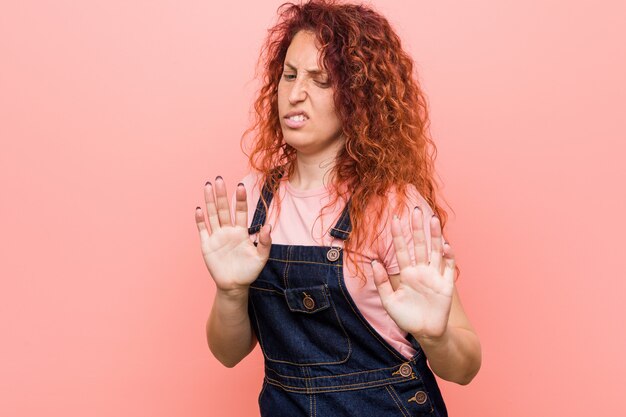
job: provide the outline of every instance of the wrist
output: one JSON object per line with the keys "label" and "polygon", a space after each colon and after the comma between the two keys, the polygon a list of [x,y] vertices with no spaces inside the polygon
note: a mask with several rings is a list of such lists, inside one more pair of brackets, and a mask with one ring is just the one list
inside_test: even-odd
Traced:
{"label": "wrist", "polygon": [[218,287],[216,292],[216,296],[230,301],[245,299],[247,300],[249,291],[249,286],[243,286],[239,287],[224,289]]}
{"label": "wrist", "polygon": [[451,334],[451,330],[449,326],[445,326],[447,327],[441,335],[430,335],[418,334],[412,333],[412,334],[418,342],[422,348],[429,350],[432,349],[439,349],[445,346],[449,343]]}

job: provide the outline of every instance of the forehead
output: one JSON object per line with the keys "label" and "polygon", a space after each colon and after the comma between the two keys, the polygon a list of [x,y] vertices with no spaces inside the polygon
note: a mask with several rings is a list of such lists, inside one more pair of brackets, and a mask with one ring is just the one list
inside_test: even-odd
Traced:
{"label": "forehead", "polygon": [[318,69],[323,67],[323,63],[319,62],[319,50],[315,36],[312,32],[304,31],[299,31],[292,40],[287,50],[285,58],[285,62],[297,67],[305,67],[308,69]]}

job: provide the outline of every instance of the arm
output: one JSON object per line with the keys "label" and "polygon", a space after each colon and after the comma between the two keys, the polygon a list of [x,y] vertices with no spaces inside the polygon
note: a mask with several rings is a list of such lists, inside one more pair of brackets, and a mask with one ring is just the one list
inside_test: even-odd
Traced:
{"label": "arm", "polygon": [[430,219],[431,247],[429,257],[421,211],[416,209],[413,214],[413,237],[415,260],[413,262],[402,233],[399,218],[393,218],[391,230],[393,244],[400,269],[400,274],[389,276],[381,263],[373,261],[374,277],[384,307],[400,328],[412,334],[420,344],[426,355],[432,370],[441,378],[464,385],[469,383],[477,373],[481,364],[481,353],[480,342],[463,309],[454,284],[454,255],[451,248],[448,244],[443,245],[439,220],[434,217]]}
{"label": "arm", "polygon": [[[463,385],[469,384],[479,371],[481,364],[481,348],[479,339],[463,308],[455,286],[453,294],[449,319],[443,335],[438,338],[431,338],[413,334],[424,351],[433,372],[443,379]],[[389,276],[392,283],[397,282],[400,274]]]}
{"label": "arm", "polygon": [[456,288],[454,290],[451,311],[446,330],[440,338],[430,339],[426,337],[416,338],[425,352],[432,370],[441,378],[464,385],[469,384],[479,371],[481,364],[481,348],[479,339],[476,333],[464,312]]}
{"label": "arm", "polygon": [[252,351],[257,342],[255,335],[251,328],[247,310],[248,296],[247,289],[237,294],[230,293],[217,289],[211,312],[206,328],[208,345],[214,356],[223,364],[228,367],[233,367]]}
{"label": "arm", "polygon": [[248,213],[246,191],[242,183],[237,188],[233,223],[223,178],[217,177],[215,187],[215,196],[212,184],[208,182],[205,186],[205,197],[208,225],[200,208],[196,208],[195,217],[200,236],[202,253],[208,270],[216,285],[216,291],[213,305],[206,327],[207,342],[212,353],[221,363],[228,367],[233,367],[252,351],[257,341],[252,331],[247,310],[249,285],[257,278],[268,258],[271,245],[270,225],[263,226],[259,232],[257,246],[250,240],[247,227],[247,219]]}

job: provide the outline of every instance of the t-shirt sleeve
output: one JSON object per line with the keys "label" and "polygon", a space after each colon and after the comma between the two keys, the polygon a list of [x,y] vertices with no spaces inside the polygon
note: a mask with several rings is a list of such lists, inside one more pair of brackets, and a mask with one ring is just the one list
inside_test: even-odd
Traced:
{"label": "t-shirt sleeve", "polygon": [[[414,261],[413,237],[412,228],[412,212],[415,206],[419,206],[423,213],[423,220],[428,252],[431,246],[430,225],[430,220],[433,214],[433,210],[423,197],[419,193],[413,186],[407,188],[407,201],[399,217],[402,233],[411,256],[411,260]],[[391,194],[390,201],[390,205],[386,216],[383,220],[381,237],[379,240],[379,258],[386,268],[388,275],[395,275],[400,272],[395,249],[391,232],[392,208],[395,203],[395,195]]]}

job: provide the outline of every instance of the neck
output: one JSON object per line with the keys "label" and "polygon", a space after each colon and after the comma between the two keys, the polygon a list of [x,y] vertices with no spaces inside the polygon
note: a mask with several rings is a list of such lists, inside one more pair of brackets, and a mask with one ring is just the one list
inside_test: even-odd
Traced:
{"label": "neck", "polygon": [[289,179],[290,185],[298,189],[305,190],[319,188],[323,186],[328,186],[329,179],[327,174],[334,166],[337,153],[343,144],[338,142],[337,146],[323,154],[305,154],[301,152],[297,151],[293,175]]}

